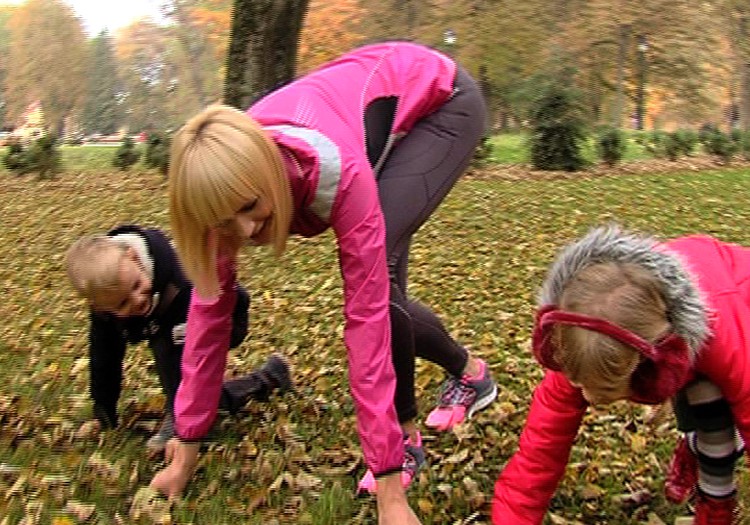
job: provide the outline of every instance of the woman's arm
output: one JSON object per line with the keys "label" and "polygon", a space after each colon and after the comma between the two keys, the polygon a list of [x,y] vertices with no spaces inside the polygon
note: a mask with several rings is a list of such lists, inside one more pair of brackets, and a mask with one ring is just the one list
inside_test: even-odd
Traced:
{"label": "woman's arm", "polygon": [[403,463],[403,438],[394,407],[395,377],[391,357],[389,302],[390,287],[386,261],[384,220],[380,209],[374,177],[369,173],[352,178],[347,187],[340,189],[332,222],[338,240],[340,267],[344,284],[345,343],[348,351],[350,386],[356,409],[358,428],[366,463],[376,476],[400,470]]}
{"label": "woman's arm", "polygon": [[234,259],[222,256],[218,263],[218,272],[221,289],[219,297],[211,299],[202,298],[193,290],[188,314],[186,339],[182,359],[182,377],[175,401],[175,429],[179,439],[170,441],[167,456],[168,466],[156,474],[151,483],[152,487],[170,496],[175,496],[181,493],[191,477],[198,458],[199,442],[208,432],[217,414],[232,326],[232,319],[236,298]]}
{"label": "woman's arm", "polygon": [[188,441],[200,440],[208,433],[217,413],[232,328],[232,317],[236,300],[236,274],[233,258],[223,257],[218,260],[218,273],[220,284],[220,296],[208,299],[202,298],[193,290],[188,314],[185,344],[182,359],[182,376],[175,402],[175,427],[177,435],[181,440]]}

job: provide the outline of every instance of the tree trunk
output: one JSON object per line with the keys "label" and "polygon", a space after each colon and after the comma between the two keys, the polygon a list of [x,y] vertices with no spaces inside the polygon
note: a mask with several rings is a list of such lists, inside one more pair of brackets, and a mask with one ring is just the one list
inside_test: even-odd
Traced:
{"label": "tree trunk", "polygon": [[746,131],[750,130],[750,58],[746,49],[746,41],[748,34],[748,16],[743,13],[740,18],[740,43],[739,47],[740,61],[740,81],[739,112],[741,128]]}
{"label": "tree trunk", "polygon": [[299,37],[309,0],[235,0],[234,4],[227,62],[227,71],[224,98],[226,104],[242,109],[246,108],[262,96],[290,81],[295,77]]}

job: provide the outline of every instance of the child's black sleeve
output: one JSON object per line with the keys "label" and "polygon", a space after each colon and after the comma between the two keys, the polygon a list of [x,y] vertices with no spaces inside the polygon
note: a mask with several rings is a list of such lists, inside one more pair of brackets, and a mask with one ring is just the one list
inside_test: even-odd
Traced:
{"label": "child's black sleeve", "polygon": [[92,313],[89,340],[90,392],[94,405],[94,415],[101,423],[104,428],[113,428],[118,424],[117,403],[120,395],[122,380],[122,367],[125,353],[126,343],[125,337],[118,328],[115,321],[107,316]]}

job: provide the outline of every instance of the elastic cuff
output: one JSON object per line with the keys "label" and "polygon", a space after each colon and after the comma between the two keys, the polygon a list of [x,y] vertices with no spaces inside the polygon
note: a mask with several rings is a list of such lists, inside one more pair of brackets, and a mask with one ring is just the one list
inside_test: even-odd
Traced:
{"label": "elastic cuff", "polygon": [[400,466],[395,468],[380,472],[376,474],[374,474],[375,479],[378,479],[384,476],[403,471],[402,466]]}
{"label": "elastic cuff", "polygon": [[179,441],[183,443],[187,443],[191,444],[196,443],[200,444],[203,443],[204,439],[202,438],[196,438],[190,439],[181,437],[175,434],[175,438]]}

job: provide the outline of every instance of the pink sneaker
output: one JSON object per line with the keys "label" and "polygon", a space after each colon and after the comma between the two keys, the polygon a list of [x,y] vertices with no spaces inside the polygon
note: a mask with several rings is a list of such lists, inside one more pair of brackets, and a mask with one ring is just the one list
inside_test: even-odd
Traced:
{"label": "pink sneaker", "polygon": [[474,377],[464,376],[460,378],[453,377],[446,380],[442,387],[438,407],[433,410],[425,421],[425,425],[442,431],[449,430],[469,418],[476,412],[488,406],[497,396],[497,385],[491,377],[489,372],[489,368],[483,360],[479,360],[480,364],[480,373]]}
{"label": "pink sneaker", "polygon": [[[426,461],[422,445],[421,433],[417,432],[417,438],[415,444],[408,435],[404,437],[404,444],[405,450],[403,467],[401,473],[401,481],[404,488],[407,488],[416,476],[419,471],[424,465]],[[369,468],[364,476],[360,481],[358,485],[357,494],[364,493],[376,494],[377,485],[376,480],[371,470]]]}

